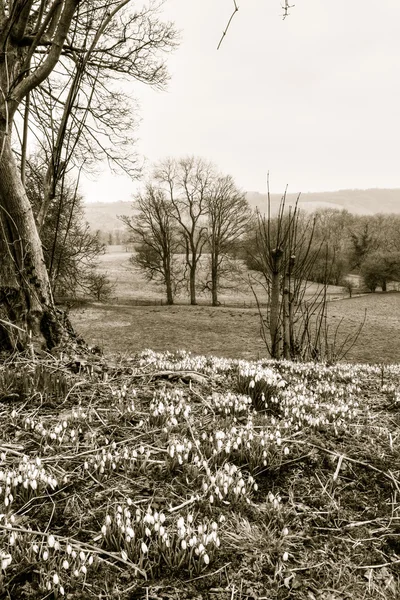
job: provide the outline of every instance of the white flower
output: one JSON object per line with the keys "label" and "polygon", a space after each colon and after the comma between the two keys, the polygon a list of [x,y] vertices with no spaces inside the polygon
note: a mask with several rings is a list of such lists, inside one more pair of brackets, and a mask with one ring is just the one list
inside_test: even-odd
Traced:
{"label": "white flower", "polygon": [[286,562],[288,560],[289,556],[288,552],[284,552],[283,557],[282,555],[282,560]]}
{"label": "white flower", "polygon": [[208,565],[210,561],[208,554],[204,554],[203,559],[205,564]]}
{"label": "white flower", "polygon": [[53,548],[55,544],[55,539],[53,535],[49,535],[47,541],[48,546],[51,548]]}
{"label": "white flower", "polygon": [[142,553],[145,554],[148,552],[148,547],[145,542],[142,542],[141,547]]}
{"label": "white flower", "polygon": [[12,560],[12,556],[9,554],[2,551],[1,552],[0,556],[1,558],[1,570],[4,570],[11,564]]}
{"label": "white flower", "polygon": [[69,567],[69,562],[66,560],[64,560],[62,564],[63,567],[66,571]]}
{"label": "white flower", "polygon": [[57,573],[56,572],[53,576],[53,583],[56,585],[60,584],[59,583],[59,577]]}

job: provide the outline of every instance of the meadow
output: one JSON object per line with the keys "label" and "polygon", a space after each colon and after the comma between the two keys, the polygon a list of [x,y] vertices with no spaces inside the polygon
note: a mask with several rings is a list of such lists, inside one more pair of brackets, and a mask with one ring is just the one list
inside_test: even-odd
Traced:
{"label": "meadow", "polygon": [[[247,286],[247,276],[244,277],[240,288],[221,294],[221,307],[213,307],[205,305],[209,298],[199,295],[199,306],[189,306],[186,299],[178,298],[176,306],[161,306],[162,290],[157,286],[144,280],[137,271],[129,265],[129,254],[120,247],[112,247],[103,257],[100,267],[116,285],[115,298],[107,303],[90,303],[71,311],[71,319],[78,332],[91,344],[98,346],[107,353],[120,354],[131,354],[149,348],[160,351],[184,349],[199,354],[210,354],[233,358],[257,359],[268,355],[260,334],[260,319],[253,294]],[[329,287],[328,319],[328,331],[333,344],[337,330],[336,346],[340,346],[348,335],[352,336],[365,317],[365,324],[354,346],[350,348],[345,357],[350,362],[391,363],[400,362],[400,296],[397,292],[368,294],[351,298],[340,288],[333,286]],[[255,290],[261,302],[264,296],[262,286],[255,284]],[[309,293],[314,293],[316,287],[310,284]]]}

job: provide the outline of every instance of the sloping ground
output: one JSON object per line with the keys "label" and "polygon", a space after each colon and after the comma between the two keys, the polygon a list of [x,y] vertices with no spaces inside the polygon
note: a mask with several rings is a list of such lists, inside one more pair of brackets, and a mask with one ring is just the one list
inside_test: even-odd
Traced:
{"label": "sloping ground", "polygon": [[400,366],[335,365],[329,366],[283,362],[250,362],[147,351],[117,364],[94,357],[72,361],[51,359],[37,363],[19,358],[3,364],[0,373],[0,407],[2,427],[0,450],[0,597],[19,600],[43,598],[160,599],[210,598],[215,599],[394,599],[400,596],[400,393]]}

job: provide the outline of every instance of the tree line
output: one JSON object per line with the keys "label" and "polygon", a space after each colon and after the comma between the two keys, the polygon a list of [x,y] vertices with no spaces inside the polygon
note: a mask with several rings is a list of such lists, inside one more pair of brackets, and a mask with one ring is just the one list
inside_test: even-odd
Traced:
{"label": "tree line", "polygon": [[285,205],[285,215],[276,210],[269,214],[268,228],[263,221],[271,206],[252,210],[246,199],[246,194],[238,188],[231,176],[222,174],[209,162],[197,157],[187,157],[179,159],[167,159],[155,165],[143,190],[135,195],[133,205],[134,214],[118,217],[124,223],[134,249],[130,262],[148,278],[164,287],[167,304],[173,304],[175,296],[187,288],[191,304],[197,304],[197,292],[209,292],[213,306],[217,306],[219,292],[234,282],[242,287],[248,285],[249,271],[263,275],[271,273],[271,253],[286,219],[290,219],[290,209],[296,216],[296,235],[302,242],[296,250],[296,265],[307,260],[307,269],[301,271],[301,277],[313,282],[344,287],[352,294],[353,284],[349,274],[359,275],[365,289],[374,292],[378,287],[386,291],[389,282],[400,280],[400,215],[354,215],[343,209],[320,209],[311,214],[300,210],[298,204],[291,208]]}

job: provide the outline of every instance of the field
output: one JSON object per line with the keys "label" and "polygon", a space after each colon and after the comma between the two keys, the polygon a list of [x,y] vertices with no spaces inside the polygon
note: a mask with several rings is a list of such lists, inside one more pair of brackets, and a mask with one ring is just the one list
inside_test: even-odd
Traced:
{"label": "field", "polygon": [[[139,270],[131,265],[129,261],[131,253],[125,246],[106,246],[106,253],[99,258],[99,272],[107,274],[111,282],[115,285],[114,300],[115,304],[124,304],[128,303],[132,305],[139,304],[144,302],[158,304],[165,303],[165,294],[162,287],[146,280]],[[222,306],[255,307],[256,301],[249,285],[249,275],[251,278],[255,292],[261,299],[263,294],[263,288],[257,280],[257,274],[244,270],[241,276],[237,277],[234,283],[227,281],[223,282],[226,286],[218,296]],[[342,298],[346,295],[341,287],[330,286],[328,290],[328,297],[332,299]],[[210,294],[200,292],[198,294],[198,304],[210,304]],[[181,293],[176,300],[178,304],[188,304],[188,293]],[[306,295],[311,296],[316,292],[318,286],[309,283]],[[199,280],[204,276],[204,270],[200,261],[199,268]],[[205,255],[201,258],[206,260]]]}
{"label": "field", "polygon": [[[242,284],[241,291],[235,290],[221,296],[221,306],[216,308],[204,305],[208,298],[200,296],[198,306],[191,306],[179,299],[180,304],[173,306],[161,306],[162,292],[157,286],[144,280],[129,264],[129,254],[120,247],[113,247],[102,257],[101,270],[108,273],[117,286],[115,291],[116,299],[106,304],[91,303],[71,311],[71,318],[78,332],[92,345],[97,345],[107,353],[120,354],[131,354],[149,348],[160,351],[185,349],[198,354],[211,354],[233,358],[256,359],[266,356],[266,349],[260,335],[260,320],[252,292]],[[344,357],[350,362],[391,363],[400,361],[400,294],[393,292],[384,294],[378,293],[348,298],[341,289],[332,286],[329,291],[329,335],[333,343],[337,329],[336,344],[337,348],[348,335],[352,336],[365,317],[365,323],[361,333],[355,344]],[[258,285],[257,294],[262,301],[264,291]],[[310,293],[315,292],[315,286],[310,286]]]}
{"label": "field", "polygon": [[399,411],[400,367],[337,366],[265,362],[253,363],[187,355],[148,352],[119,362],[88,354],[72,360],[68,354],[40,360],[15,356],[0,367],[0,411],[2,423],[0,450],[0,598],[11,600],[99,599],[104,600],[397,600],[400,593],[400,494]]}
{"label": "field", "polygon": [[[266,356],[266,349],[260,335],[260,321],[257,309],[197,306],[142,306],[103,304],[97,303],[71,311],[72,321],[77,330],[90,344],[99,346],[107,353],[131,354],[149,348],[162,351],[184,349],[201,354],[213,354],[220,356],[253,359]],[[366,314],[365,324],[355,345],[348,352],[346,360],[353,362],[386,363],[400,362],[400,293],[395,293],[371,294],[356,298],[333,301],[329,303],[329,325],[332,340],[336,329],[339,325],[339,340],[354,333]]]}

